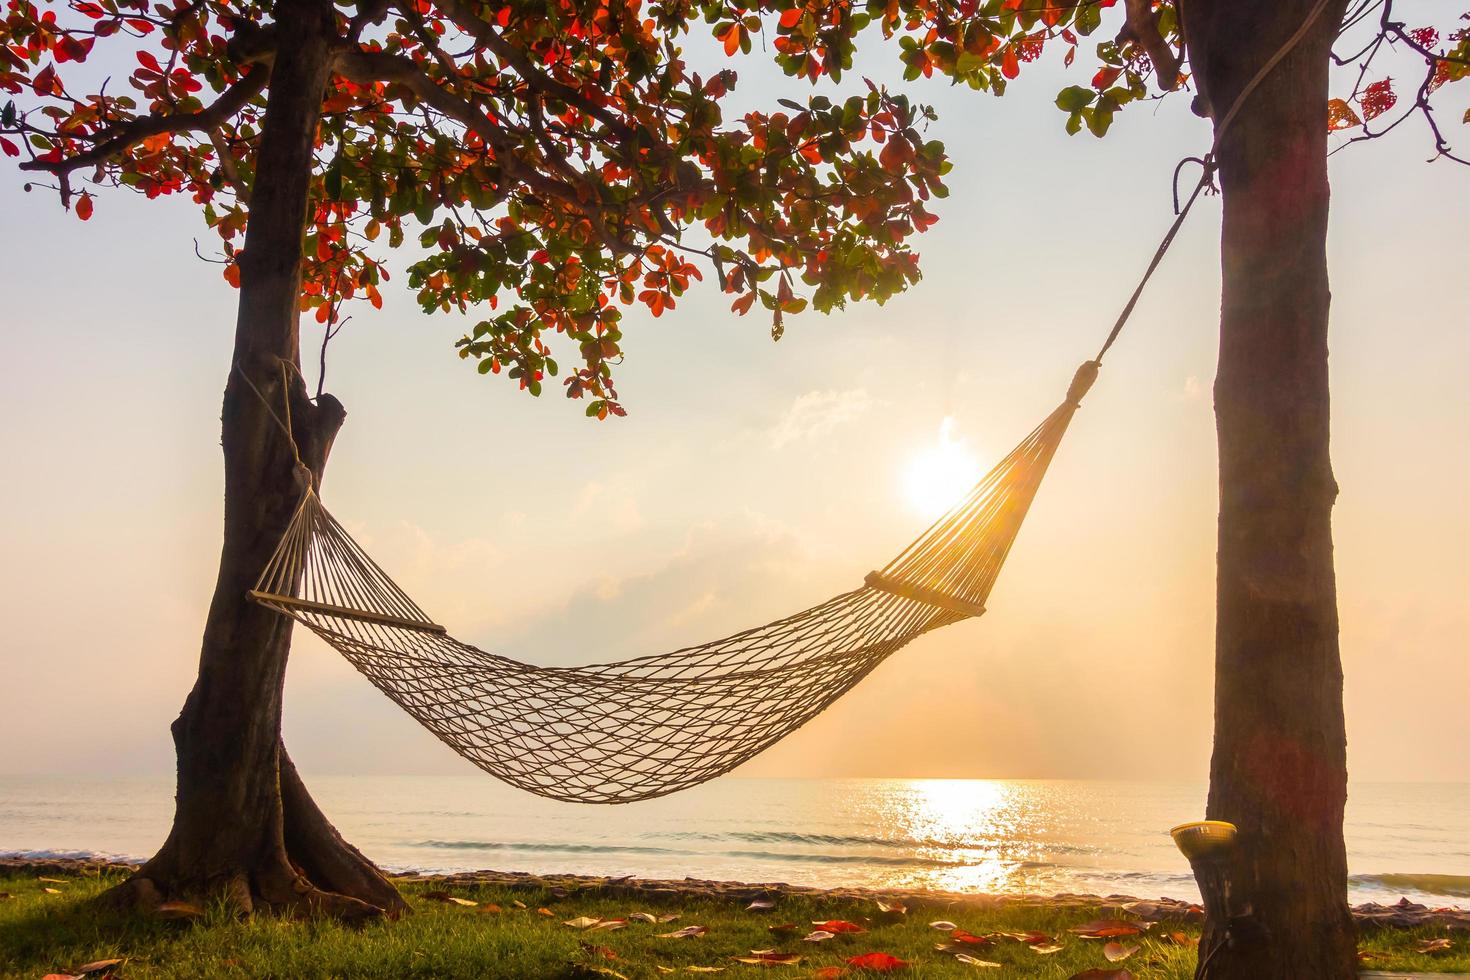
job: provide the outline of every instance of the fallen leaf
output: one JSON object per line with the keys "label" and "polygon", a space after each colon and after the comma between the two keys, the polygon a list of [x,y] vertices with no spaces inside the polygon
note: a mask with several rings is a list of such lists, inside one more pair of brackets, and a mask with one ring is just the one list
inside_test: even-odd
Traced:
{"label": "fallen leaf", "polygon": [[750,902],[746,907],[746,911],[768,911],[776,907],[776,901],[769,899],[757,899]]}
{"label": "fallen leaf", "polygon": [[42,891],[47,894],[61,894],[62,892],[58,889],[50,887],[43,887]]}
{"label": "fallen leaf", "polygon": [[949,936],[951,941],[975,946],[992,945],[992,940],[987,936],[983,936],[972,934],[964,930],[956,928],[950,932]]}
{"label": "fallen leaf", "polygon": [[1137,924],[1115,919],[1101,919],[1070,928],[1069,931],[1085,938],[1109,938],[1139,934],[1143,931]]}
{"label": "fallen leaf", "polygon": [[848,965],[877,972],[883,972],[894,971],[906,968],[910,963],[885,952],[871,952],[848,958],[846,961]]}
{"label": "fallen leaf", "polygon": [[75,968],[75,973],[82,975],[101,972],[124,963],[124,958],[110,958],[91,962]]}
{"label": "fallen leaf", "polygon": [[681,916],[677,913],[667,913],[660,915],[657,919],[658,923],[669,923],[678,920]]}
{"label": "fallen leaf", "polygon": [[596,925],[601,921],[599,918],[584,916],[570,920],[564,921],[564,925],[575,929],[584,930]]}
{"label": "fallen leaf", "polygon": [[726,968],[722,966],[711,966],[689,965],[684,968],[686,972],[703,974],[724,972]]}
{"label": "fallen leaf", "polygon": [[599,921],[594,925],[590,927],[590,931],[610,931],[622,929],[628,927],[628,920],[624,919],[604,919]]}
{"label": "fallen leaf", "polygon": [[186,902],[176,901],[163,903],[157,907],[156,912],[162,918],[177,920],[192,920],[203,916],[204,912],[199,907]]}
{"label": "fallen leaf", "polygon": [[1100,968],[1094,968],[1073,975],[1067,980],[1135,980],[1134,975],[1127,969],[1112,970]]}
{"label": "fallen leaf", "polygon": [[1003,938],[1023,943],[1032,946],[1050,944],[1053,938],[1045,933],[1034,931],[1026,932],[1000,932],[993,934],[991,938]]}
{"label": "fallen leaf", "polygon": [[549,909],[545,907],[538,907],[536,910],[536,914],[546,917],[554,918],[554,913]]}
{"label": "fallen leaf", "polygon": [[502,907],[500,905],[493,903],[486,903],[486,904],[478,906],[477,911],[484,913],[499,913],[503,911]]}
{"label": "fallen leaf", "polygon": [[474,901],[454,896],[445,891],[432,891],[424,894],[424,898],[428,900],[449,904],[453,904],[465,907],[475,907],[479,904]]}
{"label": "fallen leaf", "polygon": [[657,917],[650,913],[644,912],[637,912],[629,914],[628,919],[631,921],[636,921],[650,924],[654,924],[658,922]]}
{"label": "fallen leaf", "polygon": [[799,964],[802,959],[801,955],[772,951],[752,951],[749,956],[736,956],[731,959],[744,964],[769,967]]}
{"label": "fallen leaf", "polygon": [[1043,945],[1030,945],[1032,951],[1040,955],[1052,955],[1060,952],[1065,948],[1061,945],[1057,944],[1045,944]]}
{"label": "fallen leaf", "polygon": [[524,910],[529,907],[523,902],[519,900],[512,900],[512,906],[517,909]]}
{"label": "fallen leaf", "polygon": [[74,976],[70,974],[49,974],[42,977],[42,980],[84,980],[84,978],[79,976]]}
{"label": "fallen leaf", "polygon": [[804,937],[802,941],[816,943],[826,941],[835,938],[836,934],[828,931],[820,930],[815,930]]}
{"label": "fallen leaf", "polygon": [[901,901],[895,899],[893,900],[875,899],[875,903],[880,913],[902,916],[907,914],[907,906]]}
{"label": "fallen leaf", "polygon": [[43,882],[58,884],[68,884],[67,880],[50,877],[38,876],[37,880]]}
{"label": "fallen leaf", "polygon": [[929,927],[942,931],[948,932],[958,928],[956,924],[945,920],[929,922]]}
{"label": "fallen leaf", "polygon": [[620,958],[617,952],[608,947],[591,944],[584,942],[579,942],[579,946],[582,951],[586,955],[608,960],[616,960]]}
{"label": "fallen leaf", "polygon": [[1119,962],[1128,958],[1139,950],[1140,946],[1136,944],[1126,946],[1116,941],[1109,941],[1103,948],[1104,957],[1110,962]]}
{"label": "fallen leaf", "polygon": [[1000,969],[1003,964],[979,959],[968,954],[961,953],[956,955],[955,959],[959,962],[978,968]]}
{"label": "fallen leaf", "polygon": [[0,900],[9,900],[13,898],[13,894],[6,892],[0,892]]}
{"label": "fallen leaf", "polygon": [[846,920],[837,920],[817,921],[812,922],[819,930],[837,934],[845,933],[850,934],[859,934],[868,931],[856,924]]}
{"label": "fallen leaf", "polygon": [[1452,948],[1452,941],[1448,938],[1435,938],[1431,939],[1424,939],[1419,941],[1416,951],[1422,954],[1435,954],[1450,951]]}
{"label": "fallen leaf", "polygon": [[1198,938],[1192,937],[1181,931],[1174,931],[1166,934],[1165,939],[1175,945],[1187,947],[1196,946],[1200,943]]}
{"label": "fallen leaf", "polygon": [[673,932],[658,935],[657,938],[669,938],[673,939],[684,938],[696,938],[704,935],[709,931],[708,927],[700,925],[692,925]]}

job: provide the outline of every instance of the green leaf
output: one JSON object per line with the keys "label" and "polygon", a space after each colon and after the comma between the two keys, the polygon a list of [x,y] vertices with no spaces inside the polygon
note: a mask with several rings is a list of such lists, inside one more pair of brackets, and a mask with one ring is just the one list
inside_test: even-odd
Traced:
{"label": "green leaf", "polygon": [[1096,97],[1096,93],[1089,88],[1075,85],[1064,89],[1056,96],[1056,105],[1061,110],[1070,113],[1075,113],[1092,104]]}

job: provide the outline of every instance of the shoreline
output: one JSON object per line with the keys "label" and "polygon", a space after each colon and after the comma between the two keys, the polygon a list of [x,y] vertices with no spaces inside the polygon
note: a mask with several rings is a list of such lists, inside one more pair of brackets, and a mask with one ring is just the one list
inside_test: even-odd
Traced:
{"label": "shoreline", "polygon": [[[562,889],[575,892],[637,897],[652,901],[700,898],[748,902],[756,898],[779,896],[856,900],[897,899],[910,907],[936,910],[1026,908],[1054,910],[1087,909],[1124,912],[1148,922],[1200,923],[1204,913],[1198,904],[1170,898],[1147,899],[1121,894],[992,894],[921,889],[826,888],[777,882],[748,882],[692,878],[672,879],[598,876],[570,873],[503,872],[488,870],[438,873],[384,872],[394,881],[442,883],[446,885],[491,885],[514,890]],[[1391,905],[1370,902],[1351,907],[1358,928],[1410,929],[1431,926],[1458,933],[1470,933],[1470,910],[1454,906],[1432,907],[1404,899]],[[138,863],[61,858],[47,859],[0,857],[0,875],[44,875],[67,874],[86,876],[137,871]]]}

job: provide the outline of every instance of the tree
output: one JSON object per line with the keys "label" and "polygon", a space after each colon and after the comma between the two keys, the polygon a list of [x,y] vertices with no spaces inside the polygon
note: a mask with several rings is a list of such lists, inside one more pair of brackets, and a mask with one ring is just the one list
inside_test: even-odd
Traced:
{"label": "tree", "polygon": [[[1436,157],[1457,160],[1432,111],[1435,90],[1470,75],[1470,37],[1397,21],[1393,0],[994,0],[705,0],[656,4],[640,22],[634,4],[415,0],[414,5],[354,7],[351,17],[302,0],[238,12],[199,0],[160,11],[78,3],[91,31],[59,28],[20,0],[11,0],[9,88],[34,93],[44,107],[2,122],[36,147],[27,167],[58,175],[63,201],[74,197],[65,176],[105,164],[98,176],[154,194],[188,189],[204,202],[242,289],[237,364],[226,394],[227,528],[221,576],[197,688],[180,720],[180,812],[173,839],[143,873],[171,888],[234,880],[244,866],[254,898],[291,905],[258,881],[299,882],[236,847],[223,861],[181,829],[242,802],[277,809],[286,842],[263,850],[296,858],[310,881],[393,908],[305,795],[274,734],[286,641],[280,623],[239,601],[295,496],[289,449],[238,379],[253,378],[277,402],[287,386],[304,463],[319,477],[341,410],[328,395],[311,402],[296,375],[272,381],[274,358],[296,363],[298,300],[331,330],[341,300],[373,291],[383,272],[366,247],[385,227],[397,243],[410,213],[426,226],[411,276],[427,309],[516,300],[461,341],[461,353],[535,391],[556,367],[544,339],[568,333],[584,362],[564,383],[598,417],[620,412],[611,382],[619,302],[668,308],[698,272],[678,231],[699,222],[714,240],[699,252],[743,313],[758,299],[775,320],[802,307],[797,277],[818,309],[892,293],[918,275],[904,242],[932,219],[921,202],[941,190],[942,151],[913,128],[926,113],[879,89],[836,106],[821,96],[725,132],[715,109],[734,76],[699,81],[667,43],[701,15],[731,56],[762,34],[793,77],[840,80],[866,27],[896,40],[908,79],[939,73],[997,96],[1050,46],[1071,66],[1084,38],[1097,37],[1095,75],[1056,96],[1068,131],[1105,135],[1121,108],[1147,99],[1150,74],[1162,91],[1193,89],[1195,110],[1215,123],[1218,146],[1205,166],[1223,190],[1221,357],[1216,396],[1221,475],[1215,751],[1208,814],[1240,825],[1237,895],[1249,921],[1207,923],[1210,977],[1351,977],[1354,966],[1341,825],[1347,774],[1329,514],[1335,493],[1328,452],[1327,132],[1361,126],[1352,140],[1375,138],[1417,117],[1431,130]],[[73,101],[51,64],[86,57],[96,36],[156,31],[176,40],[133,76],[150,101],[145,114],[109,95]],[[231,733],[264,716],[270,731],[242,755],[195,729],[210,710],[237,713]],[[1422,58],[1425,76],[1405,107],[1373,66],[1394,47]],[[1360,66],[1347,98],[1328,98],[1331,64]],[[1353,29],[1368,33],[1361,50],[1339,57],[1332,46]],[[302,214],[308,215],[301,296],[295,286]],[[282,792],[274,803],[265,779],[279,758]],[[207,108],[188,91],[190,83],[220,93]],[[865,138],[882,145],[876,159],[859,147]],[[239,787],[208,773],[238,773]],[[228,246],[246,228],[243,253]]]}
{"label": "tree", "polygon": [[[312,908],[351,918],[407,908],[387,880],[336,832],[311,799],[280,741],[281,699],[291,624],[245,599],[307,484],[319,483],[345,410],[329,393],[310,398],[301,371],[300,312],[313,312],[329,341],[347,299],[382,304],[378,286],[389,275],[373,248],[404,245],[415,222],[419,252],[408,271],[424,310],[489,311],[460,342],[460,354],[536,395],[552,376],[596,418],[622,415],[611,371],[621,355],[620,307],[639,302],[661,315],[708,267],[741,314],[760,302],[779,338],[784,315],[889,296],[919,278],[909,237],[934,222],[924,203],[944,193],[942,149],[919,132],[930,112],[872,86],[838,103],[822,96],[726,121],[724,107],[737,78],[728,68],[704,78],[688,68],[674,42],[702,10],[676,1],[641,10],[638,0],[486,3],[481,0],[384,0],[335,6],[327,0],[72,0],[60,10],[9,0],[0,30],[0,88],[13,96],[0,119],[0,150],[53,181],[62,203],[89,220],[94,194],[76,184],[127,186],[150,197],[188,193],[220,235],[225,277],[240,288],[234,351],[224,397],[225,516],[219,577],[206,624],[197,681],[173,727],[178,759],[177,808],[169,839],[117,897],[140,901],[224,893],[240,910]],[[109,80],[82,96],[66,80],[84,61],[127,70],[126,93]],[[750,47],[755,15],[720,22],[718,5],[705,5],[730,55]],[[572,348],[578,365],[562,372],[556,346]]]}

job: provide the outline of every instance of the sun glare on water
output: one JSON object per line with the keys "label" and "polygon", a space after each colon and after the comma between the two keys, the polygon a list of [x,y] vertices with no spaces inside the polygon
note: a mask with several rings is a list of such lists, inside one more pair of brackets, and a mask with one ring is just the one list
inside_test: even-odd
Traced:
{"label": "sun glare on water", "polygon": [[982,476],[980,464],[963,439],[955,438],[955,418],[946,415],[940,425],[936,440],[916,453],[908,463],[904,478],[906,495],[910,505],[927,519],[937,518],[962,498]]}

